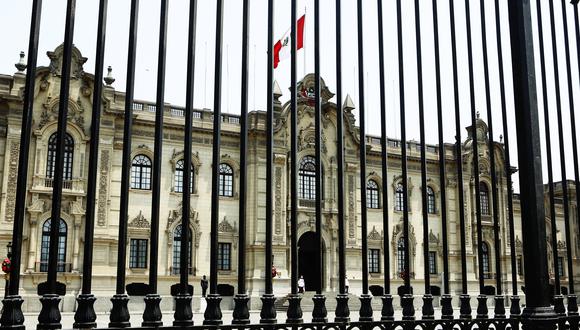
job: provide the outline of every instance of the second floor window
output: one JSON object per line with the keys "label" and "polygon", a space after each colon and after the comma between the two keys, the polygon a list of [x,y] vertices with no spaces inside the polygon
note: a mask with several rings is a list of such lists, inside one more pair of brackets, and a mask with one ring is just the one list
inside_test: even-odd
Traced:
{"label": "second floor window", "polygon": [[432,188],[431,187],[427,187],[427,210],[429,214],[435,214],[436,212],[435,198],[435,194]]}
{"label": "second floor window", "polygon": [[218,257],[217,264],[218,270],[231,270],[231,243],[218,243]]}
{"label": "second floor window", "polygon": [[367,206],[368,208],[377,209],[379,208],[379,187],[376,181],[375,181],[371,179],[367,181]]}
{"label": "second floor window", "polygon": [[[184,172],[185,174],[184,167],[184,159],[177,161],[175,169],[174,190],[176,192],[183,192],[184,180]],[[193,185],[194,179],[193,181],[194,175],[193,164],[191,165],[190,180],[190,192],[193,192]]]}
{"label": "second floor window", "polygon": [[[64,139],[64,153],[63,176],[63,180],[72,180],[72,169],[74,150],[74,141],[72,137],[66,132]],[[48,141],[48,149],[46,171],[46,178],[54,178],[56,162],[57,137],[57,133],[53,133],[50,137]]]}
{"label": "second floor window", "polygon": [[378,249],[370,249],[369,252],[368,257],[369,273],[380,273],[380,260],[379,262],[380,254],[380,250]]}
{"label": "second floor window", "polygon": [[152,166],[151,159],[144,155],[140,154],[140,155],[135,156],[132,162],[131,173],[131,189],[146,190],[151,190],[151,174]]}
{"label": "second floor window", "polygon": [[129,268],[147,268],[147,261],[148,239],[131,239],[130,244],[130,251]]}
{"label": "second floor window", "polygon": [[219,166],[219,196],[233,197],[233,170],[231,166],[225,163],[221,163]]}
{"label": "second floor window", "polygon": [[480,204],[481,214],[484,215],[490,215],[489,200],[489,193],[488,186],[484,183],[480,183]]}
{"label": "second floor window", "polygon": [[[40,266],[40,271],[44,272],[48,271],[49,257],[50,236],[51,226],[51,219],[49,219],[44,222],[42,229],[41,253]],[[58,272],[64,272],[65,268],[67,241],[67,226],[65,222],[61,218],[59,226],[57,269]]]}
{"label": "second floor window", "polygon": [[299,180],[298,191],[300,199],[312,200],[316,200],[316,162],[314,157],[310,156],[306,156],[300,161],[299,168]]}
{"label": "second floor window", "polygon": [[395,211],[403,211],[404,209],[404,202],[403,185],[399,183],[398,183],[396,187],[395,194]]}

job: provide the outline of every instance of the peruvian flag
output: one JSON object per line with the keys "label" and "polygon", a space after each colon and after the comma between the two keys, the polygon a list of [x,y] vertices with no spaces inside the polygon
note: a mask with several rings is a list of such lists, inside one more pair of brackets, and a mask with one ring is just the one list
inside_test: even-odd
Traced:
{"label": "peruvian flag", "polygon": [[[290,57],[291,55],[291,29],[288,29],[281,39],[276,42],[274,46],[274,68],[277,68],[280,61]],[[303,48],[305,16],[305,14],[298,19],[297,24],[297,50]]]}

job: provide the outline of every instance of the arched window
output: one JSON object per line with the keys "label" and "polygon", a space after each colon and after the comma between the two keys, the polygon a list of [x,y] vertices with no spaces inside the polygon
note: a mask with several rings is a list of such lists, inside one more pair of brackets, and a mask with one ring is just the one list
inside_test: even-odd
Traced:
{"label": "arched window", "polygon": [[[174,187],[174,191],[177,192],[183,192],[184,168],[184,160],[182,159],[178,161],[177,161],[175,169]],[[190,192],[193,192],[194,172],[193,164],[191,165],[190,184]]]}
{"label": "arched window", "polygon": [[368,208],[377,209],[379,208],[379,187],[376,181],[371,179],[367,181],[367,206]]}
{"label": "arched window", "polygon": [[147,190],[151,190],[151,174],[152,164],[150,158],[144,155],[140,154],[135,156],[132,162],[131,173],[131,189]]}
{"label": "arched window", "polygon": [[403,207],[404,202],[403,185],[400,183],[398,183],[396,187],[395,194],[395,211],[403,211],[404,209],[404,205]]}
{"label": "arched window", "polygon": [[314,157],[310,156],[304,156],[299,165],[299,180],[298,191],[300,199],[312,200],[316,200],[316,162]]}
{"label": "arched window", "polygon": [[233,197],[233,170],[231,166],[225,163],[221,163],[219,166],[219,196]]}
{"label": "arched window", "polygon": [[[72,180],[72,169],[74,150],[74,141],[72,137],[67,132],[64,137],[64,153],[63,180]],[[52,178],[54,177],[56,162],[57,138],[57,134],[55,131],[50,137],[48,141],[48,149],[46,171],[46,178]]]}
{"label": "arched window", "polygon": [[429,214],[435,214],[436,212],[435,198],[435,194],[432,188],[428,186],[427,189],[427,210]]}
{"label": "arched window", "polygon": [[[49,219],[44,222],[42,229],[41,253],[40,266],[40,271],[44,272],[48,271],[49,258],[49,254],[51,223],[51,219]],[[66,253],[67,235],[67,225],[61,218],[60,222],[59,229],[58,255],[57,264],[57,272],[64,272],[65,270]]]}
{"label": "arched window", "polygon": [[484,183],[480,183],[480,202],[481,214],[486,215],[490,215],[489,200],[489,191],[488,186]]}
{"label": "arched window", "polygon": [[400,273],[404,272],[405,268],[405,243],[404,238],[405,237],[401,236],[398,241],[397,246],[397,269],[398,273]]}
{"label": "arched window", "polygon": [[487,243],[483,242],[481,247],[482,251],[482,261],[484,277],[485,279],[491,278],[490,269],[489,247]]}
{"label": "arched window", "polygon": [[[174,229],[173,240],[173,259],[172,274],[180,274],[181,262],[180,258],[181,250],[182,228],[181,224]],[[190,228],[188,234],[188,273],[191,274],[191,267],[192,245],[192,233]]]}

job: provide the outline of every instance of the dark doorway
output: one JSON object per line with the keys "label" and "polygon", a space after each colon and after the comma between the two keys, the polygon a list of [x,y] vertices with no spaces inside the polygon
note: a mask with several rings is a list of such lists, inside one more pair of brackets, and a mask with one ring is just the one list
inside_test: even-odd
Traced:
{"label": "dark doorway", "polygon": [[320,253],[319,254],[320,249],[317,245],[316,233],[311,231],[310,231],[303,234],[300,238],[298,242],[298,278],[301,274],[304,278],[306,291],[315,291],[319,290],[324,286],[320,279],[320,272],[318,260]]}

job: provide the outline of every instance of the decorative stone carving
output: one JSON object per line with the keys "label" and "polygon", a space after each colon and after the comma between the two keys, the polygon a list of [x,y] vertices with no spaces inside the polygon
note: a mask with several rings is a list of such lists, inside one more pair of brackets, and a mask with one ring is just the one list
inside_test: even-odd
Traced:
{"label": "decorative stone carving", "polygon": [[558,250],[562,250],[560,249],[565,250],[566,248],[566,243],[560,240],[557,242],[557,246]]}
{"label": "decorative stone carving", "polygon": [[382,240],[382,236],[376,229],[374,225],[371,231],[367,236],[368,240],[373,240],[378,241]]}
{"label": "decorative stone carving", "polygon": [[[43,105],[43,109],[40,115],[40,120],[38,125],[38,129],[45,127],[48,123],[57,122],[60,103],[60,98],[48,98],[46,102]],[[67,118],[68,122],[71,122],[84,129],[84,108],[80,100],[74,101],[68,98],[68,109]]]}
{"label": "decorative stone carving", "polygon": [[17,179],[19,151],[19,142],[12,142],[10,146],[9,165],[8,172],[7,199],[6,208],[6,214],[5,218],[7,222],[12,222],[14,219],[14,215],[16,196]]}
{"label": "decorative stone carving", "polygon": [[[311,122],[310,125],[306,127],[300,129],[299,134],[299,151],[307,149],[314,149],[316,145],[316,141],[315,128]],[[322,142],[321,149],[323,153],[327,153],[326,143],[327,139],[325,134],[322,131],[321,142]]]}
{"label": "decorative stone carving", "polygon": [[101,150],[100,169],[100,175],[99,182],[98,199],[97,214],[98,218],[97,221],[99,226],[105,226],[107,222],[108,189],[109,185],[109,168],[110,150]]}
{"label": "decorative stone carving", "polygon": [[281,181],[282,177],[282,167],[276,167],[275,170],[275,206],[274,204],[275,210],[275,235],[281,235],[282,229],[282,185]]}
{"label": "decorative stone carving", "polygon": [[140,228],[150,228],[150,224],[148,220],[142,215],[142,211],[139,211],[139,213],[128,225],[129,227]]}
{"label": "decorative stone carving", "polygon": [[[401,218],[399,222],[393,229],[392,239],[391,241],[392,247],[392,251],[397,251],[397,244],[399,236],[403,236],[403,219]],[[409,251],[412,252],[412,253],[414,257],[415,253],[416,240],[414,232],[414,228],[412,224],[409,224],[409,229],[408,231],[409,235],[408,239],[409,243]]]}
{"label": "decorative stone carving", "polygon": [[224,216],[223,220],[218,224],[218,232],[229,233],[235,233],[236,231],[234,227],[230,224],[225,216]]}
{"label": "decorative stone carving", "polygon": [[[198,212],[190,208],[190,225],[192,229],[193,234],[195,238],[195,246],[199,248],[199,245],[201,234],[198,216]],[[182,203],[180,202],[176,210],[170,210],[167,225],[167,229],[172,233],[170,229],[174,223],[181,222],[182,216]]]}
{"label": "decorative stone carving", "polygon": [[429,244],[438,245],[440,245],[439,244],[440,238],[439,240],[439,235],[435,235],[432,230],[430,230],[429,237]]}
{"label": "decorative stone carving", "polygon": [[349,208],[348,223],[349,238],[356,238],[355,231],[356,233],[356,221],[355,217],[356,209],[354,191],[354,180],[353,176],[348,176],[348,204]]}
{"label": "decorative stone carving", "polygon": [[515,246],[518,248],[522,248],[522,243],[520,239],[519,240],[519,236],[516,236],[515,242]]}

